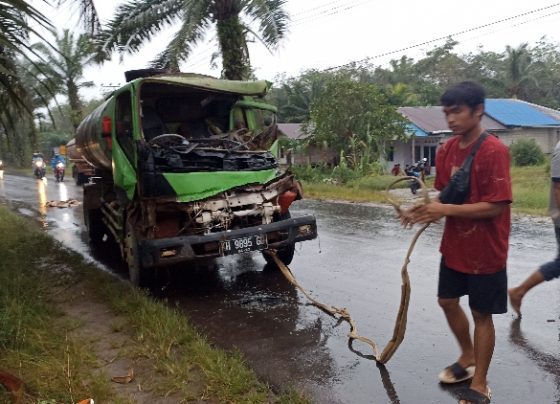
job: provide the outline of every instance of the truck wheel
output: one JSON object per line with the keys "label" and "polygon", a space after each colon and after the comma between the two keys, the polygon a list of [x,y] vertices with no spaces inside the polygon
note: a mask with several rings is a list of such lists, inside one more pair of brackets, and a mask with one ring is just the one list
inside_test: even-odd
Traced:
{"label": "truck wheel", "polygon": [[85,222],[90,241],[93,243],[101,243],[106,232],[105,226],[102,220],[102,213],[100,209],[84,209],[84,222]]}
{"label": "truck wheel", "polygon": [[85,184],[87,181],[87,180],[86,176],[82,173],[80,173],[78,172],[76,176],[75,174],[75,179],[76,185],[80,186],[81,185]]}
{"label": "truck wheel", "polygon": [[[277,250],[277,255],[284,264],[287,265],[291,264],[294,256],[295,250],[295,243],[293,243],[288,245],[283,248]],[[285,220],[291,218],[290,212],[289,211],[283,214],[274,214],[274,222]],[[263,256],[269,266],[276,268],[276,264],[273,258],[268,254],[263,252]]]}
{"label": "truck wheel", "polygon": [[127,266],[128,264],[129,280],[133,285],[142,287],[149,286],[149,282],[147,270],[143,266],[141,261],[139,247],[135,230],[131,224],[128,221],[126,225],[125,246],[125,255]]}

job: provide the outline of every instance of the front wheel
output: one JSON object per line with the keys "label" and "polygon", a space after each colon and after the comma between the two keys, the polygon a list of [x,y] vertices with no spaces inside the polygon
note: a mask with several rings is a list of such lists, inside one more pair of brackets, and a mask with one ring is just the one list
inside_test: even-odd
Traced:
{"label": "front wheel", "polygon": [[[286,265],[290,265],[293,259],[295,252],[295,243],[292,243],[282,248],[278,249],[276,253],[279,259]],[[288,210],[285,214],[274,214],[274,221],[275,222],[292,218]],[[276,267],[276,264],[273,258],[267,253],[263,251],[263,256],[266,261],[268,266]]]}

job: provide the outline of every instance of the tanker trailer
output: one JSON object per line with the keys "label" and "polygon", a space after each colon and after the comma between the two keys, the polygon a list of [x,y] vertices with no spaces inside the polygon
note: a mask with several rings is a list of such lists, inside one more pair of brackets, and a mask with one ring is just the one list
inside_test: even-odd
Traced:
{"label": "tanker trailer", "polygon": [[91,243],[99,243],[108,238],[115,240],[128,267],[131,282],[138,285],[149,285],[161,267],[179,264],[183,268],[190,262],[234,254],[261,252],[270,265],[275,264],[265,250],[275,250],[282,261],[288,265],[292,260],[296,242],[314,239],[318,235],[314,216],[291,218],[289,208],[293,201],[302,198],[302,187],[289,171],[280,172],[277,161],[278,147],[276,116],[276,108],[262,101],[269,88],[269,83],[264,81],[247,82],[222,80],[190,73],[146,75],[134,73],[126,84],[106,98],[105,102],[84,119],[77,130],[76,145],[81,151],[85,160],[95,167],[95,175],[84,187],[83,207],[86,227]]}
{"label": "tanker trailer", "polygon": [[81,185],[87,182],[89,178],[96,174],[93,165],[86,160],[83,156],[81,150],[77,147],[75,141],[75,137],[66,144],[66,150],[68,161],[71,165],[70,167],[72,175],[75,181],[76,185]]}

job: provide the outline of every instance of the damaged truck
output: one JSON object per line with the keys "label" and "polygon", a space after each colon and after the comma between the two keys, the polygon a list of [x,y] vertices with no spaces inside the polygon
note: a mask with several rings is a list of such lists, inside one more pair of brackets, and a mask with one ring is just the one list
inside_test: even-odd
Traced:
{"label": "damaged truck", "polygon": [[222,80],[200,75],[182,73],[162,74],[150,70],[127,72],[127,83],[113,93],[78,126],[75,142],[85,160],[92,166],[93,174],[84,186],[83,205],[85,222],[91,243],[100,243],[109,238],[116,242],[127,265],[131,282],[138,285],[148,285],[157,275],[158,268],[241,253],[261,252],[269,264],[275,264],[268,252],[272,249],[284,263],[289,264],[294,256],[295,243],[316,238],[317,232],[314,216],[290,217],[290,206],[293,201],[302,198],[302,187],[289,171],[282,172],[278,165],[278,132],[276,118],[276,108],[263,100],[271,84],[265,81],[246,82]]}

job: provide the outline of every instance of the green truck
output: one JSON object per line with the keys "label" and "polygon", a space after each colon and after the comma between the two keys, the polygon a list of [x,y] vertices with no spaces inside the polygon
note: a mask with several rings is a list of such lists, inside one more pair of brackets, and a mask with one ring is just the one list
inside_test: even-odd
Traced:
{"label": "green truck", "polygon": [[279,169],[277,158],[279,146],[275,107],[262,101],[271,85],[265,81],[246,82],[222,80],[200,75],[182,73],[166,74],[151,70],[127,71],[127,84],[110,94],[101,105],[81,122],[74,141],[93,173],[83,188],[84,219],[91,243],[100,243],[111,237],[119,246],[122,257],[127,262],[131,283],[147,286],[157,274],[158,268],[228,255],[260,251],[272,266],[273,261],[266,250],[274,250],[285,264],[289,264],[293,258],[295,243],[316,238],[317,230],[315,218],[311,216],[292,218],[289,209],[293,201],[302,198],[301,186],[291,173]]}

